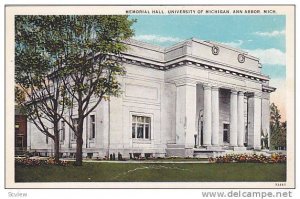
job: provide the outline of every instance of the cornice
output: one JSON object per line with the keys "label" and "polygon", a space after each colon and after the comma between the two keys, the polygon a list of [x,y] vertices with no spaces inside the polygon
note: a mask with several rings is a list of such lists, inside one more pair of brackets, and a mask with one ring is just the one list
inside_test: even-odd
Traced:
{"label": "cornice", "polygon": [[265,92],[272,93],[270,92],[275,92],[276,90],[276,88],[274,87],[263,85],[262,87],[262,91]]}
{"label": "cornice", "polygon": [[251,80],[256,82],[265,83],[270,80],[269,79],[269,78],[261,74],[254,74],[250,72],[247,72],[227,67],[228,68],[224,68],[224,66],[215,66],[207,64],[204,64],[199,61],[194,60],[186,59],[186,56],[182,57],[184,59],[175,60],[172,64],[168,64],[149,59],[144,59],[132,56],[131,57],[127,56],[125,56],[121,58],[121,59],[124,63],[136,65],[144,67],[151,68],[163,71],[166,71],[173,68],[184,66],[189,66],[187,65],[193,66],[212,71],[230,75]]}
{"label": "cornice", "polygon": [[[170,70],[177,67],[188,66],[198,67],[205,70],[209,70],[216,73],[221,73],[244,79],[249,81],[258,82],[262,84],[267,83],[270,79],[269,77],[260,73],[253,71],[249,71],[243,68],[233,65],[218,62],[201,57],[185,54],[175,57],[167,61],[163,59],[156,59],[152,57],[143,56],[132,54],[134,53],[126,52],[121,54],[121,59],[123,63],[131,64],[154,69],[164,71]],[[193,38],[183,41],[172,46],[167,48],[163,48],[159,46],[150,44],[136,40],[132,39],[123,42],[126,44],[131,45],[146,49],[152,50],[164,54],[175,49],[184,47],[189,46],[194,42],[209,46],[219,46],[233,51],[238,52],[248,58],[253,59],[258,61],[259,59],[250,55],[246,52],[239,49],[233,48],[217,42],[207,41],[203,41]],[[272,87],[264,87],[263,90],[265,92],[274,92],[276,89]],[[261,69],[261,65],[259,62],[259,66]]]}
{"label": "cornice", "polygon": [[166,49],[157,45],[150,44],[145,42],[133,39],[129,39],[122,42],[128,45],[136,46],[142,48],[151,50],[156,51],[162,53],[164,53],[165,50]]}

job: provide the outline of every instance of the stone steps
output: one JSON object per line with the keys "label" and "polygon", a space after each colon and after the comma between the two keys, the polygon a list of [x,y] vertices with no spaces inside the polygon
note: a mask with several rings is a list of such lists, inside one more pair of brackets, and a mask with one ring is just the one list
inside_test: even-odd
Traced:
{"label": "stone steps", "polygon": [[184,150],[185,146],[186,145],[176,144],[167,144],[167,148],[170,149],[180,148],[181,150],[183,148]]}

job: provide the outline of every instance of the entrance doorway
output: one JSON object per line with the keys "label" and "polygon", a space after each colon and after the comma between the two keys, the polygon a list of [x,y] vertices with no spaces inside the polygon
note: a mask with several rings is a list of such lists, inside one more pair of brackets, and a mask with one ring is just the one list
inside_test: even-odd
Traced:
{"label": "entrance doorway", "polygon": [[223,142],[225,143],[229,143],[230,141],[230,124],[228,123],[223,123]]}
{"label": "entrance doorway", "polygon": [[201,128],[200,133],[200,146],[203,146],[203,121],[201,121],[201,126],[200,130]]}

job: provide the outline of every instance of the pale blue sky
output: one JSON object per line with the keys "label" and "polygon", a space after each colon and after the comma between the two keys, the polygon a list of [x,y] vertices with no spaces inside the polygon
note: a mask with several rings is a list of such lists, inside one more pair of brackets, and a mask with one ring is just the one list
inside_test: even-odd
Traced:
{"label": "pale blue sky", "polygon": [[220,42],[238,48],[248,51],[251,54],[260,58],[263,65],[262,72],[268,75],[272,78],[278,79],[285,79],[285,16],[273,15],[256,16],[228,15],[207,15],[203,16],[187,15],[163,15],[136,15],[129,17],[137,19],[137,21],[133,27],[135,31],[135,38],[150,43],[156,44],[162,46],[169,46],[184,40],[194,37],[203,40],[208,40]]}

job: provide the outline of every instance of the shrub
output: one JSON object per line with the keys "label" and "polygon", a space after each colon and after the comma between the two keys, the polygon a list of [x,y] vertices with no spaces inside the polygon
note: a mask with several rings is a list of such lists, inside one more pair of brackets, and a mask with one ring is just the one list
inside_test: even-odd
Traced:
{"label": "shrub", "polygon": [[233,162],[244,163],[286,163],[286,156],[284,155],[277,154],[273,154],[270,156],[266,156],[262,154],[260,155],[255,154],[251,155],[245,154],[227,154],[224,156],[220,156],[213,158],[214,157],[209,158],[209,162],[216,163],[229,163]]}
{"label": "shrub", "polygon": [[59,162],[55,162],[53,158],[42,159],[24,158],[15,158],[15,165],[24,166],[34,166],[51,165],[67,166],[71,163],[70,162],[63,160],[59,160]]}

